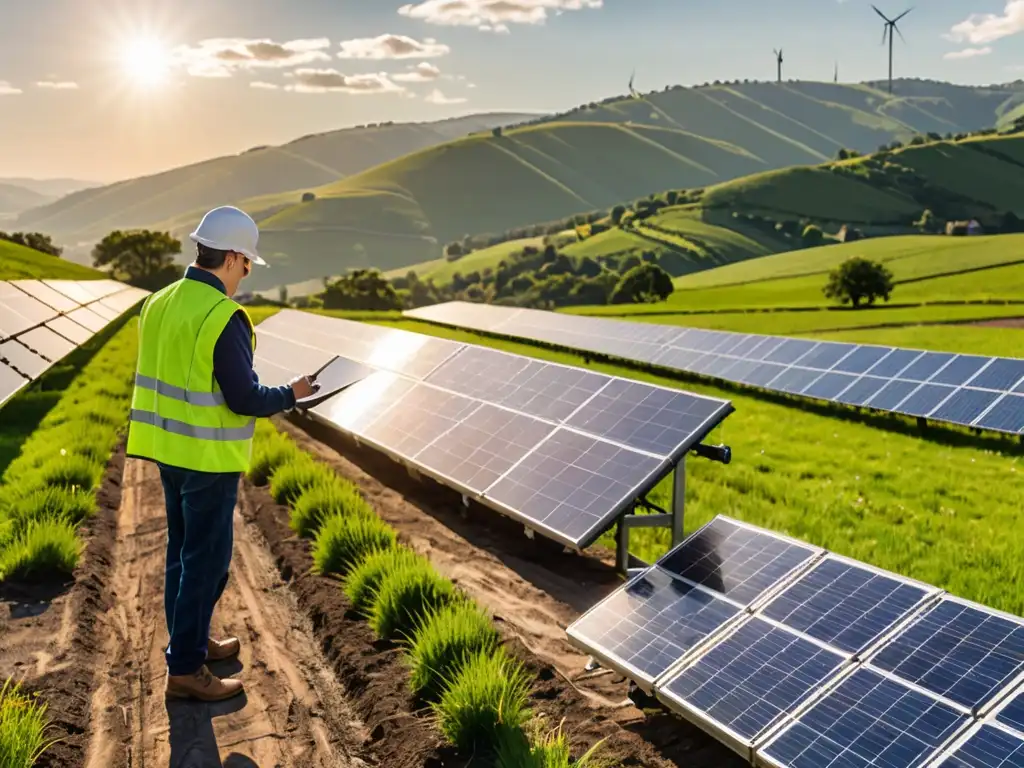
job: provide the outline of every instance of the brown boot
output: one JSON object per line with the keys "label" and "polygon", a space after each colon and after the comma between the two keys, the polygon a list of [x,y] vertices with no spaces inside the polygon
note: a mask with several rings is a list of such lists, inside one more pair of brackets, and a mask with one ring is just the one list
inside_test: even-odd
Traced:
{"label": "brown boot", "polygon": [[222,661],[233,657],[239,653],[240,649],[240,640],[237,638],[229,638],[225,640],[218,641],[211,638],[208,642],[207,661]]}
{"label": "brown boot", "polygon": [[229,678],[221,679],[214,677],[205,665],[192,675],[172,676],[168,675],[166,687],[166,697],[171,698],[190,698],[208,702],[222,701],[243,693],[243,685],[240,680]]}

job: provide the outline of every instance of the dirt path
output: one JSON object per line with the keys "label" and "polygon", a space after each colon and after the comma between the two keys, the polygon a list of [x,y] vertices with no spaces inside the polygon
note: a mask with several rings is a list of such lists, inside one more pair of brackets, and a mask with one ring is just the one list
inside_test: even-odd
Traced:
{"label": "dirt path", "polygon": [[93,733],[87,768],[109,768],[113,766],[187,768],[272,768],[292,766],[307,768],[344,768],[364,765],[349,745],[362,743],[364,737],[330,668],[323,660],[307,624],[254,531],[236,514],[234,556],[229,583],[214,615],[214,635],[241,637],[242,649],[239,659],[210,666],[214,674],[242,676],[247,694],[234,700],[211,705],[164,701],[166,629],[163,614],[163,569],[166,540],[162,489],[157,470],[151,464],[129,460],[126,464],[122,502],[118,516],[113,587],[118,599],[111,614],[107,653],[110,673],[93,698],[93,722],[106,725]]}

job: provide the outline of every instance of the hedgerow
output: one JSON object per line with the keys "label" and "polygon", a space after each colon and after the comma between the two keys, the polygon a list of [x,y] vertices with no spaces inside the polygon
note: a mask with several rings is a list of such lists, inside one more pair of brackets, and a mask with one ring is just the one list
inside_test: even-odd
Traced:
{"label": "hedgerow", "polygon": [[355,486],[300,450],[288,437],[263,420],[255,432],[254,459],[259,458],[258,472],[249,472],[269,484],[270,493],[278,503],[290,505],[290,527],[301,535],[312,537],[312,555],[317,573],[341,575],[344,593],[380,638],[402,643],[410,671],[409,689],[418,698],[429,703],[438,727],[446,740],[461,751],[487,753],[502,766],[522,768],[591,768],[598,744],[578,761],[572,760],[566,735],[559,728],[546,734],[528,707],[531,679],[521,663],[510,657],[487,613],[434,569],[429,560],[398,542],[395,531],[380,519]]}

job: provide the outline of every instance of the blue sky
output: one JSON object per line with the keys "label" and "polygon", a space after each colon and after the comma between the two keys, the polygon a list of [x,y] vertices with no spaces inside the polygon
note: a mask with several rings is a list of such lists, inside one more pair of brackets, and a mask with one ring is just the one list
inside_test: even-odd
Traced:
{"label": "blue sky", "polygon": [[[773,47],[785,49],[787,78],[830,79],[836,59],[844,82],[884,78],[887,67],[881,21],[862,0],[499,0],[279,0],[29,0],[6,5],[0,32],[0,176],[75,177],[109,181],[340,127],[387,120],[430,120],[482,110],[554,111],[622,92],[634,67],[639,90],[740,78],[765,79],[774,77]],[[1024,78],[1024,0],[918,0],[916,9],[900,24],[907,42],[897,39],[896,75],[932,78],[967,84],[999,83]],[[894,16],[908,7],[901,2],[875,0],[882,10]]]}

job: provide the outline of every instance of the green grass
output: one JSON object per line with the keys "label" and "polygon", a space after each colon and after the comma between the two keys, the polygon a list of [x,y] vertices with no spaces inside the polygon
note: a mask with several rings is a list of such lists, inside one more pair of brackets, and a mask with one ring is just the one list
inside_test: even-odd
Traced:
{"label": "green grass", "polygon": [[356,611],[368,616],[373,604],[375,595],[383,578],[388,574],[396,570],[408,568],[428,562],[422,557],[401,544],[369,553],[349,571],[344,581],[344,591]]}
{"label": "green grass", "polygon": [[456,272],[466,275],[476,271],[482,272],[489,268],[497,271],[500,262],[527,246],[532,246],[540,249],[544,248],[542,236],[509,241],[471,252],[455,261],[439,260],[420,265],[415,265],[393,271],[392,275],[403,276],[410,270],[415,270],[422,281],[431,280],[438,285],[450,284]]}
{"label": "green grass", "polygon": [[355,488],[349,484],[339,482],[336,476],[332,476],[330,480],[307,488],[294,502],[290,522],[292,529],[302,537],[311,537],[318,532],[325,519],[339,515],[369,518],[373,516],[373,510]]}
{"label": "green grass", "polygon": [[323,575],[338,574],[343,576],[372,552],[394,547],[396,542],[395,532],[377,517],[351,516],[343,513],[339,513],[325,519],[316,534],[313,551],[313,558],[316,572]]}
{"label": "green grass", "polygon": [[[43,415],[31,411],[32,419],[39,418],[30,435],[20,444],[18,454],[7,463],[0,481],[0,581],[9,578],[41,578],[70,575],[77,563],[82,547],[75,528],[95,511],[95,495],[110,455],[126,423],[131,395],[130,381],[136,363],[137,325],[128,321],[67,384],[55,403]],[[4,414],[20,411],[18,399],[8,404]],[[15,421],[13,431],[21,433],[29,425]]]}
{"label": "green grass", "polygon": [[410,638],[409,663],[411,668],[410,687],[414,695],[423,699],[436,700],[444,690],[447,681],[455,677],[471,654],[494,652],[501,639],[489,616],[478,607],[465,602],[454,605],[445,605],[429,613],[418,622]]}
{"label": "green grass", "polygon": [[0,280],[41,279],[59,279],[86,280],[107,278],[106,273],[5,241],[0,241]]}
{"label": "green grass", "polygon": [[269,490],[274,501],[279,504],[290,505],[309,489],[315,486],[330,483],[334,474],[327,468],[313,459],[307,454],[298,451],[291,459],[278,466],[270,477]]}
{"label": "green grass", "polygon": [[49,745],[45,739],[45,731],[47,726],[46,705],[29,695],[24,693],[19,685],[8,679],[0,690],[0,768],[31,768]]}
{"label": "green grass", "polygon": [[[925,439],[904,421],[852,419],[845,410],[815,411],[741,392],[726,391],[706,384],[690,383],[596,362],[590,369],[730,399],[737,410],[706,439],[731,445],[734,459],[728,467],[695,458],[687,464],[686,531],[691,531],[721,512],[949,590],[953,593],[1015,614],[1024,614],[1024,594],[1016,586],[1024,576],[1024,538],[1017,522],[1024,499],[1024,486],[1015,479],[1024,468],[1016,447],[1008,443],[974,445],[968,441]],[[1007,330],[951,327],[859,332],[848,336],[861,341],[988,353],[1021,354],[1024,344]],[[580,357],[411,321],[399,325],[409,330],[476,343],[557,362],[580,365]],[[631,534],[631,549],[640,557],[651,561],[668,549],[667,531],[642,529]],[[665,509],[671,504],[671,483],[665,480],[649,497]],[[615,546],[610,535],[602,543]]]}
{"label": "green grass", "polygon": [[[267,484],[274,473],[278,468],[296,459],[299,455],[299,449],[289,440],[275,431],[264,439],[254,440],[251,464],[247,475],[250,481],[259,486]],[[264,421],[260,420],[257,425],[263,425]]]}
{"label": "green grass", "polygon": [[459,599],[452,583],[438,574],[427,560],[401,565],[385,574],[376,587],[369,613],[369,623],[374,632],[384,639],[393,640],[407,638],[425,617],[443,606],[451,604]]}
{"label": "green grass", "polygon": [[617,764],[600,758],[600,750],[603,740],[594,745],[576,760],[572,758],[570,739],[561,726],[545,730],[545,717],[538,716],[524,729],[499,729],[498,744],[495,757],[495,768],[601,768]]}

